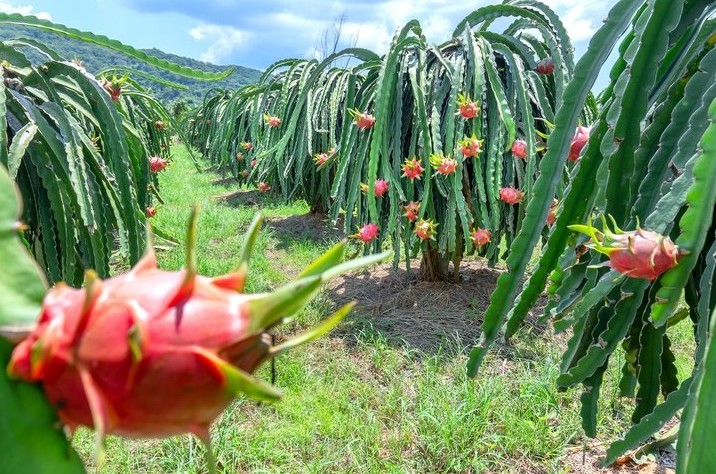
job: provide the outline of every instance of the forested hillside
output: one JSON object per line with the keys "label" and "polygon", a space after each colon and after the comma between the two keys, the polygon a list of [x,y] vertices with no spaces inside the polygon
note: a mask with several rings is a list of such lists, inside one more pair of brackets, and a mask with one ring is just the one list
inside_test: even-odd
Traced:
{"label": "forested hillside", "polygon": [[[4,25],[0,31],[0,41],[15,38],[31,38],[49,46],[64,57],[81,60],[89,71],[95,73],[107,67],[125,67],[184,86],[187,89],[178,89],[159,84],[149,79],[134,75],[136,80],[144,86],[152,90],[157,98],[167,105],[174,102],[183,100],[190,104],[199,104],[208,90],[215,88],[237,89],[244,85],[256,82],[261,75],[261,71],[241,66],[218,66],[181,56],[167,53],[154,48],[145,51],[149,54],[180,65],[212,72],[222,71],[230,67],[234,69],[234,73],[224,80],[213,82],[204,82],[177,76],[111,50],[91,44],[32,28],[12,25]],[[40,55],[34,57],[32,52],[27,53],[33,59],[40,59]]]}

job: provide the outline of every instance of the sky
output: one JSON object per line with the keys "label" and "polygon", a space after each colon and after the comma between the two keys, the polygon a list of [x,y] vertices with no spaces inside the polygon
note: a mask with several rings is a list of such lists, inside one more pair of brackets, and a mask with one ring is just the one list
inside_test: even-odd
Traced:
{"label": "sky", "polygon": [[[395,31],[411,19],[418,19],[429,42],[438,43],[448,40],[459,21],[480,6],[499,3],[501,0],[475,0],[463,2],[452,0],[369,0],[347,1],[312,0],[307,1],[281,0],[242,1],[234,0],[0,0],[0,12],[33,15],[79,29],[107,36],[138,48],[158,48],[164,51],[220,65],[235,64],[264,70],[275,61],[286,58],[308,58],[316,56],[322,33],[333,25],[342,14],[344,18],[343,36],[348,44],[370,49],[380,54],[386,52]],[[616,0],[542,0],[558,13],[571,37],[577,58],[585,51],[590,38]]]}

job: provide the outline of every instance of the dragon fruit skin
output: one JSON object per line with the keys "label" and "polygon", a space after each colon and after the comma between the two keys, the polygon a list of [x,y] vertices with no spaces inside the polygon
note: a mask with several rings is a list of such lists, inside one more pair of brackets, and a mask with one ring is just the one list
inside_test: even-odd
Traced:
{"label": "dragon fruit skin", "polygon": [[96,428],[100,451],[102,437],[107,433],[131,437],[163,437],[192,432],[208,444],[208,427],[238,394],[265,401],[275,401],[282,395],[269,384],[253,377],[251,373],[263,362],[295,346],[316,338],[330,330],[348,313],[353,304],[346,305],[325,321],[297,338],[273,347],[266,331],[305,306],[328,277],[378,261],[387,255],[380,254],[336,266],[342,260],[345,244],[338,244],[301,273],[297,281],[269,294],[243,294],[249,256],[261,223],[260,218],[255,219],[248,233],[238,269],[234,273],[214,278],[197,275],[194,250],[196,219],[194,212],[190,225],[187,269],[174,272],[159,270],[152,250],[129,272],[103,281],[88,271],[85,289],[76,289],[60,284],[46,295],[37,327],[15,348],[8,369],[8,375],[32,382],[41,382],[46,395],[58,412],[61,421],[71,429],[81,425]]}
{"label": "dragon fruit skin", "polygon": [[590,133],[591,129],[583,126],[578,126],[575,132],[575,134],[570,144],[570,148],[568,158],[570,161],[574,162],[578,161],[581,152],[584,147],[588,142],[590,137]]}

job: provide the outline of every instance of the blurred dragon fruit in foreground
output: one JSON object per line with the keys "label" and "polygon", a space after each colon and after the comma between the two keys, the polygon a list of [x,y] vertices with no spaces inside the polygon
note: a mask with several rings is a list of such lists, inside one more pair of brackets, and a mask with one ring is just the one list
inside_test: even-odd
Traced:
{"label": "blurred dragon fruit in foreground", "polygon": [[282,395],[271,385],[250,375],[263,362],[293,347],[317,338],[332,329],[351,309],[352,303],[341,308],[332,316],[303,335],[274,346],[266,332],[305,306],[326,280],[341,273],[377,262],[386,255],[375,255],[342,263],[344,244],[338,244],[303,271],[295,282],[268,294],[246,294],[242,292],[246,281],[249,257],[262,220],[257,216],[247,233],[238,268],[234,273],[214,278],[197,275],[195,250],[196,216],[194,211],[190,223],[187,244],[187,269],[173,272],[160,270],[152,249],[130,272],[102,281],[89,271],[83,290],[60,284],[46,295],[37,327],[14,350],[8,369],[9,375],[33,382],[41,382],[46,395],[58,412],[60,418],[71,430],[80,425],[96,428],[99,455],[104,434],[113,434],[132,437],[162,437],[190,432],[207,442],[210,470],[214,471],[208,432],[210,424],[239,394],[263,401],[276,401]]}
{"label": "blurred dragon fruit in foreground", "polygon": [[592,226],[591,222],[586,225],[569,225],[569,229],[589,235],[592,239],[585,246],[608,256],[609,261],[608,265],[620,273],[632,278],[641,278],[652,281],[668,270],[676,266],[681,256],[681,252],[668,236],[664,236],[655,232],[643,229],[637,225],[637,229],[633,231],[621,231],[614,222],[614,233],[609,229],[606,220],[602,217],[604,231],[598,230]]}

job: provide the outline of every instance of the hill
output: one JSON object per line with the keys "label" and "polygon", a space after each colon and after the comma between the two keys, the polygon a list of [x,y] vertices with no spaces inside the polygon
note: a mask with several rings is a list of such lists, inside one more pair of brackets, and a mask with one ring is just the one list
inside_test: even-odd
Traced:
{"label": "hill", "polygon": [[[142,50],[149,54],[180,65],[211,72],[223,71],[230,67],[234,67],[234,73],[224,80],[218,81],[201,81],[185,78],[159,69],[135,59],[109,49],[56,34],[32,28],[13,25],[4,25],[0,31],[0,41],[17,38],[30,38],[41,42],[68,59],[78,59],[83,62],[88,71],[95,73],[108,67],[121,66],[185,86],[187,90],[181,90],[162,85],[141,77],[134,77],[144,87],[150,90],[165,105],[182,100],[191,105],[197,105],[201,103],[207,91],[213,88],[234,89],[256,82],[262,73],[258,70],[241,66],[218,66],[178,55],[167,53],[155,48]],[[26,51],[27,56],[34,61],[43,61],[42,57],[37,53]]]}

